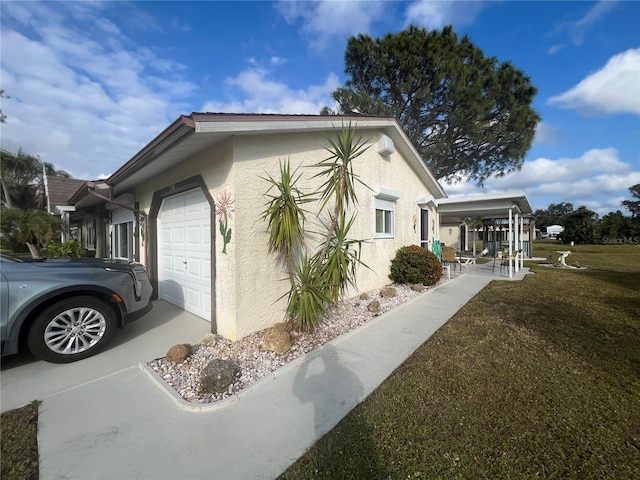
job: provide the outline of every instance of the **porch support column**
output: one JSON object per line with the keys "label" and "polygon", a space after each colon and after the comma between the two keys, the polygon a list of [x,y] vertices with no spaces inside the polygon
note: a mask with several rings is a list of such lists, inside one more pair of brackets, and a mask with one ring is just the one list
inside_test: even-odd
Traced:
{"label": "porch support column", "polygon": [[513,265],[512,261],[513,247],[513,212],[512,207],[509,208],[508,229],[508,248],[509,274],[509,278],[513,278]]}
{"label": "porch support column", "polygon": [[522,269],[524,266],[524,238],[523,240],[524,234],[524,218],[522,215],[520,218],[521,225],[520,226],[521,237],[520,238],[520,249],[522,253],[520,259],[520,268]]}
{"label": "porch support column", "polygon": [[[514,250],[516,251],[520,250],[521,241],[519,215],[516,211],[515,215],[514,232]],[[518,273],[520,269],[520,256],[515,258],[515,273]]]}

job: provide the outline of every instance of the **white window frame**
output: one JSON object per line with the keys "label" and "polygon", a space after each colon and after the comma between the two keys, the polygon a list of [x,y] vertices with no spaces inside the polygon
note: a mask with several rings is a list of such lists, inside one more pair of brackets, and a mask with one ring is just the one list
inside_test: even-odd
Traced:
{"label": "white window frame", "polygon": [[[381,188],[378,193],[375,194],[374,199],[373,226],[374,238],[395,238],[396,207],[396,203],[400,196],[398,192]],[[382,215],[382,228],[378,229],[378,219],[379,211]]]}
{"label": "white window frame", "polygon": [[[128,222],[118,223],[113,225],[113,257],[117,259],[133,260],[133,221]],[[122,252],[122,246],[123,234],[126,234],[126,252]]]}
{"label": "white window frame", "polygon": [[96,234],[96,219],[92,219],[86,226],[86,240],[85,244],[86,248],[91,249],[95,249],[97,241]]}

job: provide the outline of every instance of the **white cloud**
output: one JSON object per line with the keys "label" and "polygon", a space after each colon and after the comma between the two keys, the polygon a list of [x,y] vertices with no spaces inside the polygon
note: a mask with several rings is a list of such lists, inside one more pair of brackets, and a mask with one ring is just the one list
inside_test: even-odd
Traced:
{"label": "white cloud", "polygon": [[411,3],[406,11],[406,24],[410,23],[419,25],[429,29],[439,29],[450,24],[459,27],[472,24],[481,10],[485,8],[487,2],[480,1],[468,2],[463,2],[451,0],[442,1],[426,0],[418,0]]}
{"label": "white cloud", "polygon": [[96,178],[114,170],[125,162],[179,114],[183,99],[193,93],[196,87],[182,77],[183,66],[156,53],[151,49],[137,46],[103,13],[104,4],[77,2],[57,3],[53,9],[49,3],[11,3],[7,8],[3,5],[3,23],[0,35],[3,50],[1,70],[3,88],[12,98],[3,102],[2,108],[8,122],[2,126],[2,148],[12,151],[22,148],[27,153],[36,155],[79,178]]}
{"label": "white cloud", "polygon": [[539,122],[537,126],[534,141],[535,143],[539,143],[554,146],[558,145],[560,143],[561,139],[560,133],[554,128],[550,125],[544,122]]}
{"label": "white cloud", "polygon": [[572,203],[576,207],[584,205],[602,215],[612,211],[621,210],[620,202],[612,200],[628,196],[628,187],[640,183],[640,170],[619,159],[617,149],[611,148],[590,150],[576,158],[565,158],[555,159],[541,158],[525,161],[521,170],[500,178],[491,178],[486,181],[484,186],[481,190],[472,183],[466,182],[443,186],[450,196],[486,193],[502,193],[516,191],[523,191],[527,193],[534,208],[546,208],[549,204],[564,202]]}
{"label": "white cloud", "polygon": [[201,110],[211,112],[256,113],[311,114],[318,114],[323,107],[333,103],[331,93],[340,85],[338,77],[334,73],[329,74],[322,84],[309,86],[303,89],[293,89],[286,84],[270,78],[271,74],[269,70],[257,66],[255,61],[251,61],[249,67],[234,77],[227,78],[226,82],[232,92],[230,101],[210,101],[205,103]]}
{"label": "white cloud", "polygon": [[311,48],[322,49],[334,38],[344,39],[344,37],[368,32],[372,23],[376,20],[383,18],[385,10],[390,7],[386,2],[378,1],[371,2],[367,1],[323,0],[310,2],[306,0],[281,0],[277,5],[278,10],[282,13],[288,23],[293,24],[300,20],[302,24],[302,32],[313,39],[311,43]]}
{"label": "white cloud", "polygon": [[615,7],[616,2],[613,0],[604,0],[597,3],[581,18],[574,22],[564,22],[557,27],[552,34],[561,35],[565,35],[569,37],[566,43],[555,44],[547,50],[549,55],[553,55],[564,48],[569,45],[579,46],[583,44],[585,38],[590,29],[602,19],[610,11]]}
{"label": "white cloud", "polygon": [[640,114],[640,48],[636,49],[630,49],[611,58],[604,67],[588,76],[570,90],[559,95],[552,97],[548,100],[548,104],[555,104],[563,108],[572,108],[587,112],[622,113],[631,113]]}

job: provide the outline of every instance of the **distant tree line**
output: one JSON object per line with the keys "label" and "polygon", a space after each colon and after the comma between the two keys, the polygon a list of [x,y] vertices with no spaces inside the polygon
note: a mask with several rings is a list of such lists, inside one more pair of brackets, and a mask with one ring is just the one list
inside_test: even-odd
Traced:
{"label": "distant tree line", "polygon": [[534,214],[536,226],[542,229],[555,224],[563,226],[564,230],[557,238],[564,243],[587,244],[602,244],[629,243],[640,244],[640,183],[629,188],[632,196],[635,200],[626,200],[620,203],[632,213],[628,216],[624,215],[621,211],[611,212],[601,217],[595,212],[584,206],[575,209],[573,204],[564,202],[557,204],[552,204],[546,209],[536,210]]}

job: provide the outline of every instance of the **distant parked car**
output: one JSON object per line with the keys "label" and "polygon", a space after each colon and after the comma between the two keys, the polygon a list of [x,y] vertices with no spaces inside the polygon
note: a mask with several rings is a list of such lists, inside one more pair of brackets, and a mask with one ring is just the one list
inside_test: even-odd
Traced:
{"label": "distant parked car", "polygon": [[16,353],[25,346],[38,358],[53,363],[67,363],[86,358],[100,352],[114,335],[116,329],[143,315],[151,309],[152,288],[143,265],[123,260],[81,259],[32,259],[24,261],[0,255],[0,335],[2,356]]}

